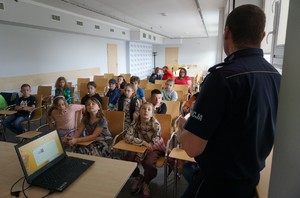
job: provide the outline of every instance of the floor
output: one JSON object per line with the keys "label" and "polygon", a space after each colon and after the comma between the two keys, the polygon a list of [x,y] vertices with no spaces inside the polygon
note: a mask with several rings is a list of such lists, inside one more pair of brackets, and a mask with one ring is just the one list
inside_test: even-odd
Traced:
{"label": "floor", "polygon": [[[161,197],[165,197],[164,182],[164,168],[159,168],[157,177],[150,183],[150,190],[151,192],[150,197],[156,198]],[[132,184],[134,180],[133,178],[130,178],[124,186],[117,197],[118,198],[128,198],[141,197],[141,194],[137,195],[131,195],[130,190]],[[174,176],[173,172],[168,176],[167,198],[169,198],[173,197]],[[178,179],[177,192],[177,197],[180,197],[184,191],[187,187],[187,183],[185,179],[181,176],[179,180]],[[18,140],[15,136],[15,134],[8,130],[6,130],[6,140],[7,142],[18,143]],[[33,122],[32,129],[36,129],[40,123],[36,122],[38,123],[34,123]],[[0,141],[3,141],[3,137],[2,133],[0,135]],[[140,168],[142,174],[143,170],[144,169]],[[42,124],[46,123],[44,119]],[[0,128],[0,131],[2,132],[2,128]]]}

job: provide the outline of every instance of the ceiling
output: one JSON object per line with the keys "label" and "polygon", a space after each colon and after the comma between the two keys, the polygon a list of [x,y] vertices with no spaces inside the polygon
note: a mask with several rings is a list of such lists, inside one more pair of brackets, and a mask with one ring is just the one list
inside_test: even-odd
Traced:
{"label": "ceiling", "polygon": [[93,15],[94,18],[126,28],[133,31],[143,29],[160,35],[167,38],[196,38],[217,36],[218,32],[219,10],[220,8],[224,8],[227,0],[146,0],[36,0],[34,1],[67,10],[72,12],[89,16]]}

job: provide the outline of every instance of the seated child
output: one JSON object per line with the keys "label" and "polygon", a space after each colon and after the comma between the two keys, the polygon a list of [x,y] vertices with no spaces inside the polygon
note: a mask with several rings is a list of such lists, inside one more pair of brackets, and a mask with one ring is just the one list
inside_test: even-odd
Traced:
{"label": "seated child", "polygon": [[162,79],[162,80],[166,80],[170,78],[173,79],[174,79],[174,76],[172,70],[167,67],[169,66],[166,66],[162,67],[163,74]]}
{"label": "seated child", "polygon": [[82,110],[84,111],[84,105],[72,104],[68,105],[65,98],[62,96],[56,96],[53,102],[53,105],[48,112],[47,121],[51,129],[52,128],[56,128],[58,132],[60,137],[63,141],[64,136],[72,136],[74,133],[76,129],[76,112]]}
{"label": "seated child", "polygon": [[155,89],[151,91],[151,95],[150,102],[153,104],[154,108],[154,112],[158,114],[166,114],[167,110],[167,108],[166,104],[162,102],[162,94],[160,90],[156,89]]}
{"label": "seated child", "polygon": [[120,89],[124,89],[125,85],[127,84],[126,80],[125,80],[123,75],[119,75],[118,78],[117,88]]}
{"label": "seated child", "polygon": [[88,90],[88,94],[85,95],[81,100],[81,104],[84,105],[85,105],[86,101],[90,98],[93,97],[97,99],[98,99],[99,102],[102,103],[102,99],[98,93],[96,93],[96,88],[97,86],[95,82],[93,81],[89,81],[91,82],[88,82],[87,86]]}
{"label": "seated child", "polygon": [[3,125],[11,131],[18,135],[26,131],[23,127],[22,122],[28,119],[30,111],[32,111],[36,106],[36,99],[35,97],[30,95],[31,93],[31,86],[28,84],[23,84],[21,87],[21,91],[22,95],[21,97],[17,99],[16,103],[15,110],[17,110],[17,113],[7,117],[3,120]]}
{"label": "seated child", "polygon": [[134,87],[133,85],[128,83],[128,84],[125,85],[124,92],[120,97],[115,108],[115,110],[120,111],[124,111],[125,113],[125,120],[124,127],[125,129],[129,127],[129,126],[136,117],[138,117],[138,111],[140,107],[140,102],[135,96],[134,91]]}
{"label": "seated child", "polygon": [[117,83],[115,79],[110,79],[109,82],[109,90],[106,95],[106,96],[110,98],[109,99],[108,110],[113,110],[115,105],[116,105],[117,102],[120,95],[120,90],[116,88],[116,85]]}
{"label": "seated child", "polygon": [[64,96],[68,104],[71,104],[72,102],[71,95],[71,91],[69,87],[68,86],[67,81],[65,77],[60,77],[56,80],[55,87],[55,96]]}
{"label": "seated child", "polygon": [[177,93],[174,89],[173,91],[174,85],[174,80],[170,78],[168,79],[167,80],[165,84],[165,89],[164,87],[162,91],[163,95],[163,100],[172,101],[177,101],[178,97]]}
{"label": "seated child", "polygon": [[199,94],[199,92],[196,93],[191,97],[190,98],[187,102],[186,101],[183,107],[182,106],[181,112],[182,116],[184,116],[190,112],[192,108],[193,103],[196,101],[197,97]]}
{"label": "seated child", "polygon": [[[82,123],[79,128],[72,137],[65,137],[64,141],[68,143],[70,146],[74,146],[73,148],[74,152],[90,155],[106,157],[110,156],[110,148],[112,141],[111,133],[108,128],[108,124],[106,119],[103,113],[100,102],[96,98],[91,97],[87,101],[85,105],[86,111],[83,116]],[[83,142],[87,142],[90,141],[94,141],[87,146],[75,145],[78,143]],[[88,136],[82,136],[84,129]]]}
{"label": "seated child", "polygon": [[136,96],[139,100],[141,100],[142,103],[145,103],[146,102],[144,90],[143,89],[139,87],[140,79],[138,76],[132,76],[130,79],[130,83],[134,85],[134,89]]}
{"label": "seated child", "polygon": [[149,79],[149,83],[150,82],[154,84],[155,82],[155,80],[162,80],[162,74],[160,74],[160,68],[158,67],[156,67],[154,71],[154,73],[152,73]]}
{"label": "seated child", "polygon": [[159,157],[164,155],[165,151],[164,141],[163,140],[160,133],[161,129],[160,123],[156,119],[154,116],[154,108],[152,104],[148,102],[141,104],[139,112],[139,117],[130,126],[126,131],[125,140],[128,143],[139,145],[143,145],[148,148],[145,154],[128,152],[126,159],[130,161],[141,162],[144,169],[144,176],[139,174],[139,170],[138,166],[132,175],[133,176],[137,177],[131,188],[131,193],[135,194],[142,190],[143,196],[141,197],[149,197],[150,193],[149,184],[152,179],[156,177],[157,173],[157,169],[155,166],[156,162],[159,158]]}

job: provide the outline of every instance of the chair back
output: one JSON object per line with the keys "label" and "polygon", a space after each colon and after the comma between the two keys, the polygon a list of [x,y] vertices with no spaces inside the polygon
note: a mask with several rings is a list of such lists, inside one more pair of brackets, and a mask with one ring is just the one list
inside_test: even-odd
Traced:
{"label": "chair back", "polygon": [[174,84],[174,90],[177,91],[183,91],[184,96],[185,95],[188,94],[188,85],[176,84]]}
{"label": "chair back", "polygon": [[117,135],[124,130],[124,124],[125,116],[125,112],[121,111],[111,111],[103,110],[103,112],[108,122],[108,128],[113,138]]}
{"label": "chair back", "polygon": [[84,97],[88,92],[87,83],[81,83],[79,87],[79,92],[80,98]]}
{"label": "chair back", "polygon": [[33,115],[30,120],[32,121],[41,119],[42,118],[43,108],[41,108],[42,104],[42,96],[38,94],[32,94],[32,96],[34,96],[36,100],[36,107],[34,108],[38,108],[34,111],[34,115]]}
{"label": "chair back", "polygon": [[75,129],[78,129],[80,127],[82,118],[83,118],[83,114],[82,110],[79,110],[75,112]]}
{"label": "chair back", "polygon": [[[190,77],[192,84],[192,85],[195,84],[195,77],[190,76]],[[192,86],[192,87],[193,87],[194,86]]]}
{"label": "chair back", "polygon": [[181,102],[181,103],[185,101],[187,101],[187,99],[186,95],[183,94],[183,91],[179,90],[177,91],[176,92],[178,96],[178,99],[177,100]]}
{"label": "chair back", "polygon": [[130,83],[130,80],[131,74],[119,74],[123,76],[127,83]]}
{"label": "chair back", "polygon": [[71,97],[70,97],[72,100],[73,105],[78,98],[79,98],[77,94],[77,96],[75,96],[75,87],[69,87],[71,91]]}
{"label": "chair back", "polygon": [[80,95],[81,94],[80,91],[81,85],[82,83],[86,83],[86,85],[89,81],[90,83],[90,78],[77,78],[77,83],[76,87],[77,85],[77,90],[79,94],[80,96],[79,98],[83,96]]}
{"label": "chair back", "polygon": [[107,110],[108,109],[109,97],[105,96],[103,97],[102,98],[102,110]]}
{"label": "chair back", "polygon": [[171,115],[172,117],[172,123],[174,123],[176,119],[180,114],[180,101],[164,101],[166,100],[162,101],[165,103],[167,107],[167,111],[166,113]]}
{"label": "chair back", "polygon": [[83,83],[88,83],[90,80],[90,78],[77,78],[77,87],[80,88],[80,84]]}
{"label": "chair back", "polygon": [[109,89],[109,87],[107,86],[97,86],[96,88],[96,92],[102,97],[104,97],[108,91]]}
{"label": "chair back", "polygon": [[37,94],[32,94],[33,98],[34,96],[36,100],[36,104],[34,110],[31,111],[29,116],[28,119],[29,120],[24,121],[23,124],[27,124],[28,130],[29,132],[31,127],[30,124],[33,121],[40,121],[40,123],[38,127],[41,125],[41,121],[43,113],[42,98],[42,96]]}
{"label": "chair back", "polygon": [[72,82],[67,82],[67,84],[69,88],[72,87]]}
{"label": "chair back", "polygon": [[146,89],[151,89],[151,90],[155,89],[162,90],[162,84],[157,84],[147,83],[146,86],[145,90]]}
{"label": "chair back", "polygon": [[113,78],[114,74],[115,73],[104,73],[104,78],[109,79]]}
{"label": "chair back", "polygon": [[145,96],[146,101],[150,102],[151,96],[151,91],[153,90],[149,89],[146,89],[144,90]]}
{"label": "chair back", "polygon": [[103,86],[101,87],[108,86],[108,83],[109,79],[107,78],[97,78],[95,79],[94,80],[95,84],[96,82],[97,87]]}
{"label": "chair back", "polygon": [[37,90],[37,94],[41,96],[42,98],[42,104],[48,106],[49,104],[50,106],[52,101],[51,100],[52,90],[52,86],[38,86]]}
{"label": "chair back", "polygon": [[[118,76],[114,75],[112,78],[116,80],[118,83]],[[127,81],[126,80],[126,82],[127,82]]]}
{"label": "chair back", "polygon": [[[147,80],[140,80],[139,87],[142,87],[140,88],[145,89],[147,84],[150,82]],[[130,82],[131,81],[127,82],[130,83]]]}
{"label": "chair back", "polygon": [[40,97],[50,96],[52,93],[52,86],[38,86],[37,90],[37,94],[40,95],[42,96]]}
{"label": "chair back", "polygon": [[100,79],[105,77],[103,76],[105,75],[94,75],[93,78],[94,83],[95,82]]}
{"label": "chair back", "polygon": [[167,80],[155,80],[155,84],[161,84],[162,86],[163,87],[164,87]]}
{"label": "chair back", "polygon": [[170,114],[155,114],[155,118],[157,119],[161,126],[161,136],[164,140],[165,144],[167,144],[168,139],[169,139],[172,132],[172,127],[171,122],[172,124],[172,118]]}

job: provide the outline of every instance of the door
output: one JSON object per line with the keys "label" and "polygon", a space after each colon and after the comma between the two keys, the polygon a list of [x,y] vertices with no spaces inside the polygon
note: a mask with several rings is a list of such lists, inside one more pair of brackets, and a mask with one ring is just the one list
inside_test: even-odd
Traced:
{"label": "door", "polygon": [[170,66],[178,65],[178,48],[166,48],[165,51],[165,65]]}
{"label": "door", "polygon": [[108,73],[115,73],[113,74],[118,75],[118,60],[117,49],[117,45],[115,44],[107,44],[107,57],[108,69]]}

